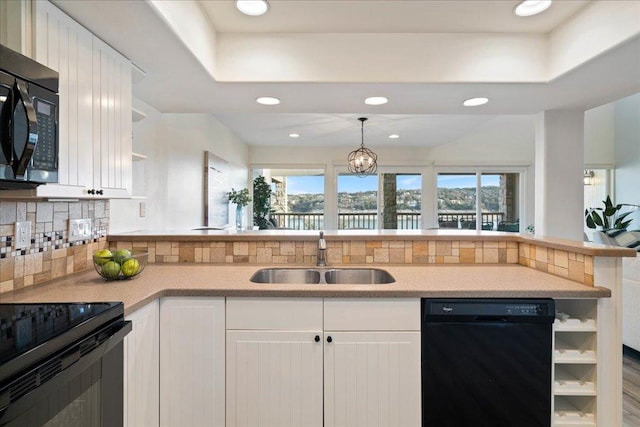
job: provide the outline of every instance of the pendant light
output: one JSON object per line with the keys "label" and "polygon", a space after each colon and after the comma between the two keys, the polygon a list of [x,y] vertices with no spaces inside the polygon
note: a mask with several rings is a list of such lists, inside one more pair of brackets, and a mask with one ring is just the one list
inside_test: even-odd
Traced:
{"label": "pendant light", "polygon": [[362,177],[375,174],[377,170],[377,155],[372,151],[364,146],[364,122],[368,119],[364,117],[358,118],[361,123],[361,146],[357,149],[349,153],[348,158],[348,171],[353,174]]}

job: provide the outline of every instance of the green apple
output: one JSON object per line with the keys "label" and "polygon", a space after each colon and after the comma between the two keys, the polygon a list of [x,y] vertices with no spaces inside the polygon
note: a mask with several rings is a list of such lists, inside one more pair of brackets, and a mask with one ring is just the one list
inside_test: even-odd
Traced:
{"label": "green apple", "polygon": [[102,272],[105,277],[110,278],[117,278],[119,274],[121,269],[120,264],[114,261],[109,261],[103,265],[102,268]]}
{"label": "green apple", "polygon": [[118,249],[120,250],[116,250],[113,254],[113,259],[120,264],[121,264],[126,260],[130,258],[131,258],[131,252],[127,249]]}
{"label": "green apple", "polygon": [[112,252],[110,250],[106,249],[100,249],[94,253],[94,260],[96,264],[101,266],[110,261],[112,256]]}
{"label": "green apple", "polygon": [[140,266],[138,260],[134,258],[130,258],[125,261],[122,265],[122,272],[125,277],[131,277],[138,273]]}

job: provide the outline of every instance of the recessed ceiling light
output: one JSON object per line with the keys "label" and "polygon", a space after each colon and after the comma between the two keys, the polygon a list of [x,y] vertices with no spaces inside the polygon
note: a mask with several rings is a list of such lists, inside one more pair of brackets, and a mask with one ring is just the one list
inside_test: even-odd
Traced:
{"label": "recessed ceiling light", "polygon": [[370,97],[365,99],[365,104],[370,105],[382,105],[387,103],[388,99],[385,97]]}
{"label": "recessed ceiling light", "polygon": [[256,99],[256,102],[263,105],[276,105],[280,103],[280,99],[273,97],[260,97]]}
{"label": "recessed ceiling light", "polygon": [[468,99],[463,102],[463,105],[469,107],[479,106],[488,103],[488,98],[480,97],[476,98],[474,98]]}
{"label": "recessed ceiling light", "polygon": [[519,4],[515,9],[515,14],[519,16],[530,16],[538,14],[549,8],[552,2],[551,0],[526,0]]}
{"label": "recessed ceiling light", "polygon": [[298,138],[300,135],[296,133],[291,133],[290,132],[289,137],[294,138]]}
{"label": "recessed ceiling light", "polygon": [[236,0],[236,6],[239,11],[247,15],[252,16],[258,16],[262,15],[267,12],[269,8],[269,3],[265,0]]}
{"label": "recessed ceiling light", "polygon": [[389,138],[392,139],[398,139],[399,137],[399,135],[397,134],[393,134],[389,135]]}

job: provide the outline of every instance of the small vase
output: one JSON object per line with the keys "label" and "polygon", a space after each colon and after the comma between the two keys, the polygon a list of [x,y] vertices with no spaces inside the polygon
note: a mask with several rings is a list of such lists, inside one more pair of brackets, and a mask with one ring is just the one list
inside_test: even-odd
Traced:
{"label": "small vase", "polygon": [[236,209],[236,221],[235,219],[236,225],[236,230],[241,231],[243,227],[244,207],[237,206]]}

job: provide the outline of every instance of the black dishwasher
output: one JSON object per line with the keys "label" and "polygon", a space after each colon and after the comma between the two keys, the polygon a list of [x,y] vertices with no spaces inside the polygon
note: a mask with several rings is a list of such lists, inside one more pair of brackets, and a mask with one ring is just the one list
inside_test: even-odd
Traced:
{"label": "black dishwasher", "polygon": [[422,427],[549,427],[551,423],[552,375],[552,325],[555,315],[554,301],[550,299],[422,299]]}

